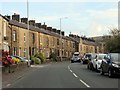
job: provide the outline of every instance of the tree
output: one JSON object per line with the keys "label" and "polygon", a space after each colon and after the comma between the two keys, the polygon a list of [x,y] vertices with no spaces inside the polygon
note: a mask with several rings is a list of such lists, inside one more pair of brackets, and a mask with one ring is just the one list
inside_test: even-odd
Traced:
{"label": "tree", "polygon": [[107,52],[119,52],[120,54],[120,29],[113,29],[110,31],[111,37],[112,38],[107,38],[105,41],[105,48]]}

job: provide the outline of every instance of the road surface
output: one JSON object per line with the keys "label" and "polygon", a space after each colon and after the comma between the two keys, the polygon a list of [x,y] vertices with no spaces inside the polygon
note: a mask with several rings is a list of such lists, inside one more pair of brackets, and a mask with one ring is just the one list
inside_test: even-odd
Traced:
{"label": "road surface", "polygon": [[46,65],[42,65],[32,66],[34,68],[38,68],[32,72],[30,72],[21,77],[21,78],[13,83],[7,85],[8,88],[118,88],[118,78],[110,78],[106,75],[107,76],[103,76],[98,73],[94,71],[89,70],[87,69],[87,65],[83,65],[82,63],[71,63],[68,61],[64,61],[60,62],[54,62]]}

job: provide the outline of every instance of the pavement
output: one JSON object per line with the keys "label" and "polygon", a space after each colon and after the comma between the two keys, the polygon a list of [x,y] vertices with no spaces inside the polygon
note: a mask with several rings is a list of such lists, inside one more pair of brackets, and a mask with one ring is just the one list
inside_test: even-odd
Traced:
{"label": "pavement", "polygon": [[[109,78],[106,74],[105,76],[99,75],[101,74],[87,69],[87,65],[83,65],[82,63],[70,63],[70,61],[63,61],[61,62],[53,62],[48,64],[33,66],[30,68],[29,68],[28,72],[22,76],[18,79],[13,82],[10,83],[5,86],[8,88],[118,88],[118,82],[119,78]],[[30,69],[31,69],[31,71],[29,71]],[[33,68],[33,71],[32,69],[31,68]]]}
{"label": "pavement", "polygon": [[[8,87],[15,82],[26,75],[27,74],[29,74],[33,72],[39,68],[40,67],[42,67],[42,64],[41,64],[39,65],[32,65],[29,67],[26,66],[25,68],[25,66],[16,71],[12,73],[2,73],[2,88],[7,88]],[[43,64],[43,65],[47,65],[45,64]]]}

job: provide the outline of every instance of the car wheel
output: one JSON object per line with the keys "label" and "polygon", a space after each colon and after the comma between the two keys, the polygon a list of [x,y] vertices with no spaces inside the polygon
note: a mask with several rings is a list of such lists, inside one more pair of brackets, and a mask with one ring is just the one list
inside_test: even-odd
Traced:
{"label": "car wheel", "polygon": [[110,78],[113,77],[113,74],[111,69],[108,70],[108,75]]}
{"label": "car wheel", "polygon": [[93,65],[91,62],[90,66],[90,70],[94,70]]}
{"label": "car wheel", "polygon": [[71,63],[74,63],[72,60]]}
{"label": "car wheel", "polygon": [[95,71],[98,72],[97,66],[96,64]]}
{"label": "car wheel", "polygon": [[87,68],[88,69],[90,69],[90,65],[88,63]]}
{"label": "car wheel", "polygon": [[104,75],[103,69],[101,69],[100,72],[101,75]]}

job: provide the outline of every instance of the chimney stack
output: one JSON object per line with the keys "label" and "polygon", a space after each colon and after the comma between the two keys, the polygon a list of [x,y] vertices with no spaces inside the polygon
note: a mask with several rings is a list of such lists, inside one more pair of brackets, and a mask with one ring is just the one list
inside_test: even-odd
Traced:
{"label": "chimney stack", "polygon": [[15,13],[14,14],[13,16],[12,14],[12,20],[18,21],[19,23],[20,19],[20,15]]}
{"label": "chimney stack", "polygon": [[28,20],[28,18],[21,18],[21,22],[27,24]]}
{"label": "chimney stack", "polygon": [[47,30],[52,31],[52,27],[47,27]]}
{"label": "chimney stack", "polygon": [[74,35],[73,34],[69,34],[69,37],[74,37]]}
{"label": "chimney stack", "polygon": [[35,23],[35,26],[39,28],[41,28],[41,23]]}
{"label": "chimney stack", "polygon": [[59,34],[61,33],[61,30],[59,30],[55,31]]}
{"label": "chimney stack", "polygon": [[61,33],[64,37],[64,31],[61,31]]}
{"label": "chimney stack", "polygon": [[47,30],[47,24],[46,26],[44,21],[44,25],[43,23],[42,28],[45,28],[43,29]]}
{"label": "chimney stack", "polygon": [[5,15],[6,18],[10,20],[12,18],[8,15]]}
{"label": "chimney stack", "polygon": [[29,20],[29,25],[35,26],[35,20]]}
{"label": "chimney stack", "polygon": [[54,28],[51,30],[56,33],[57,30]]}

